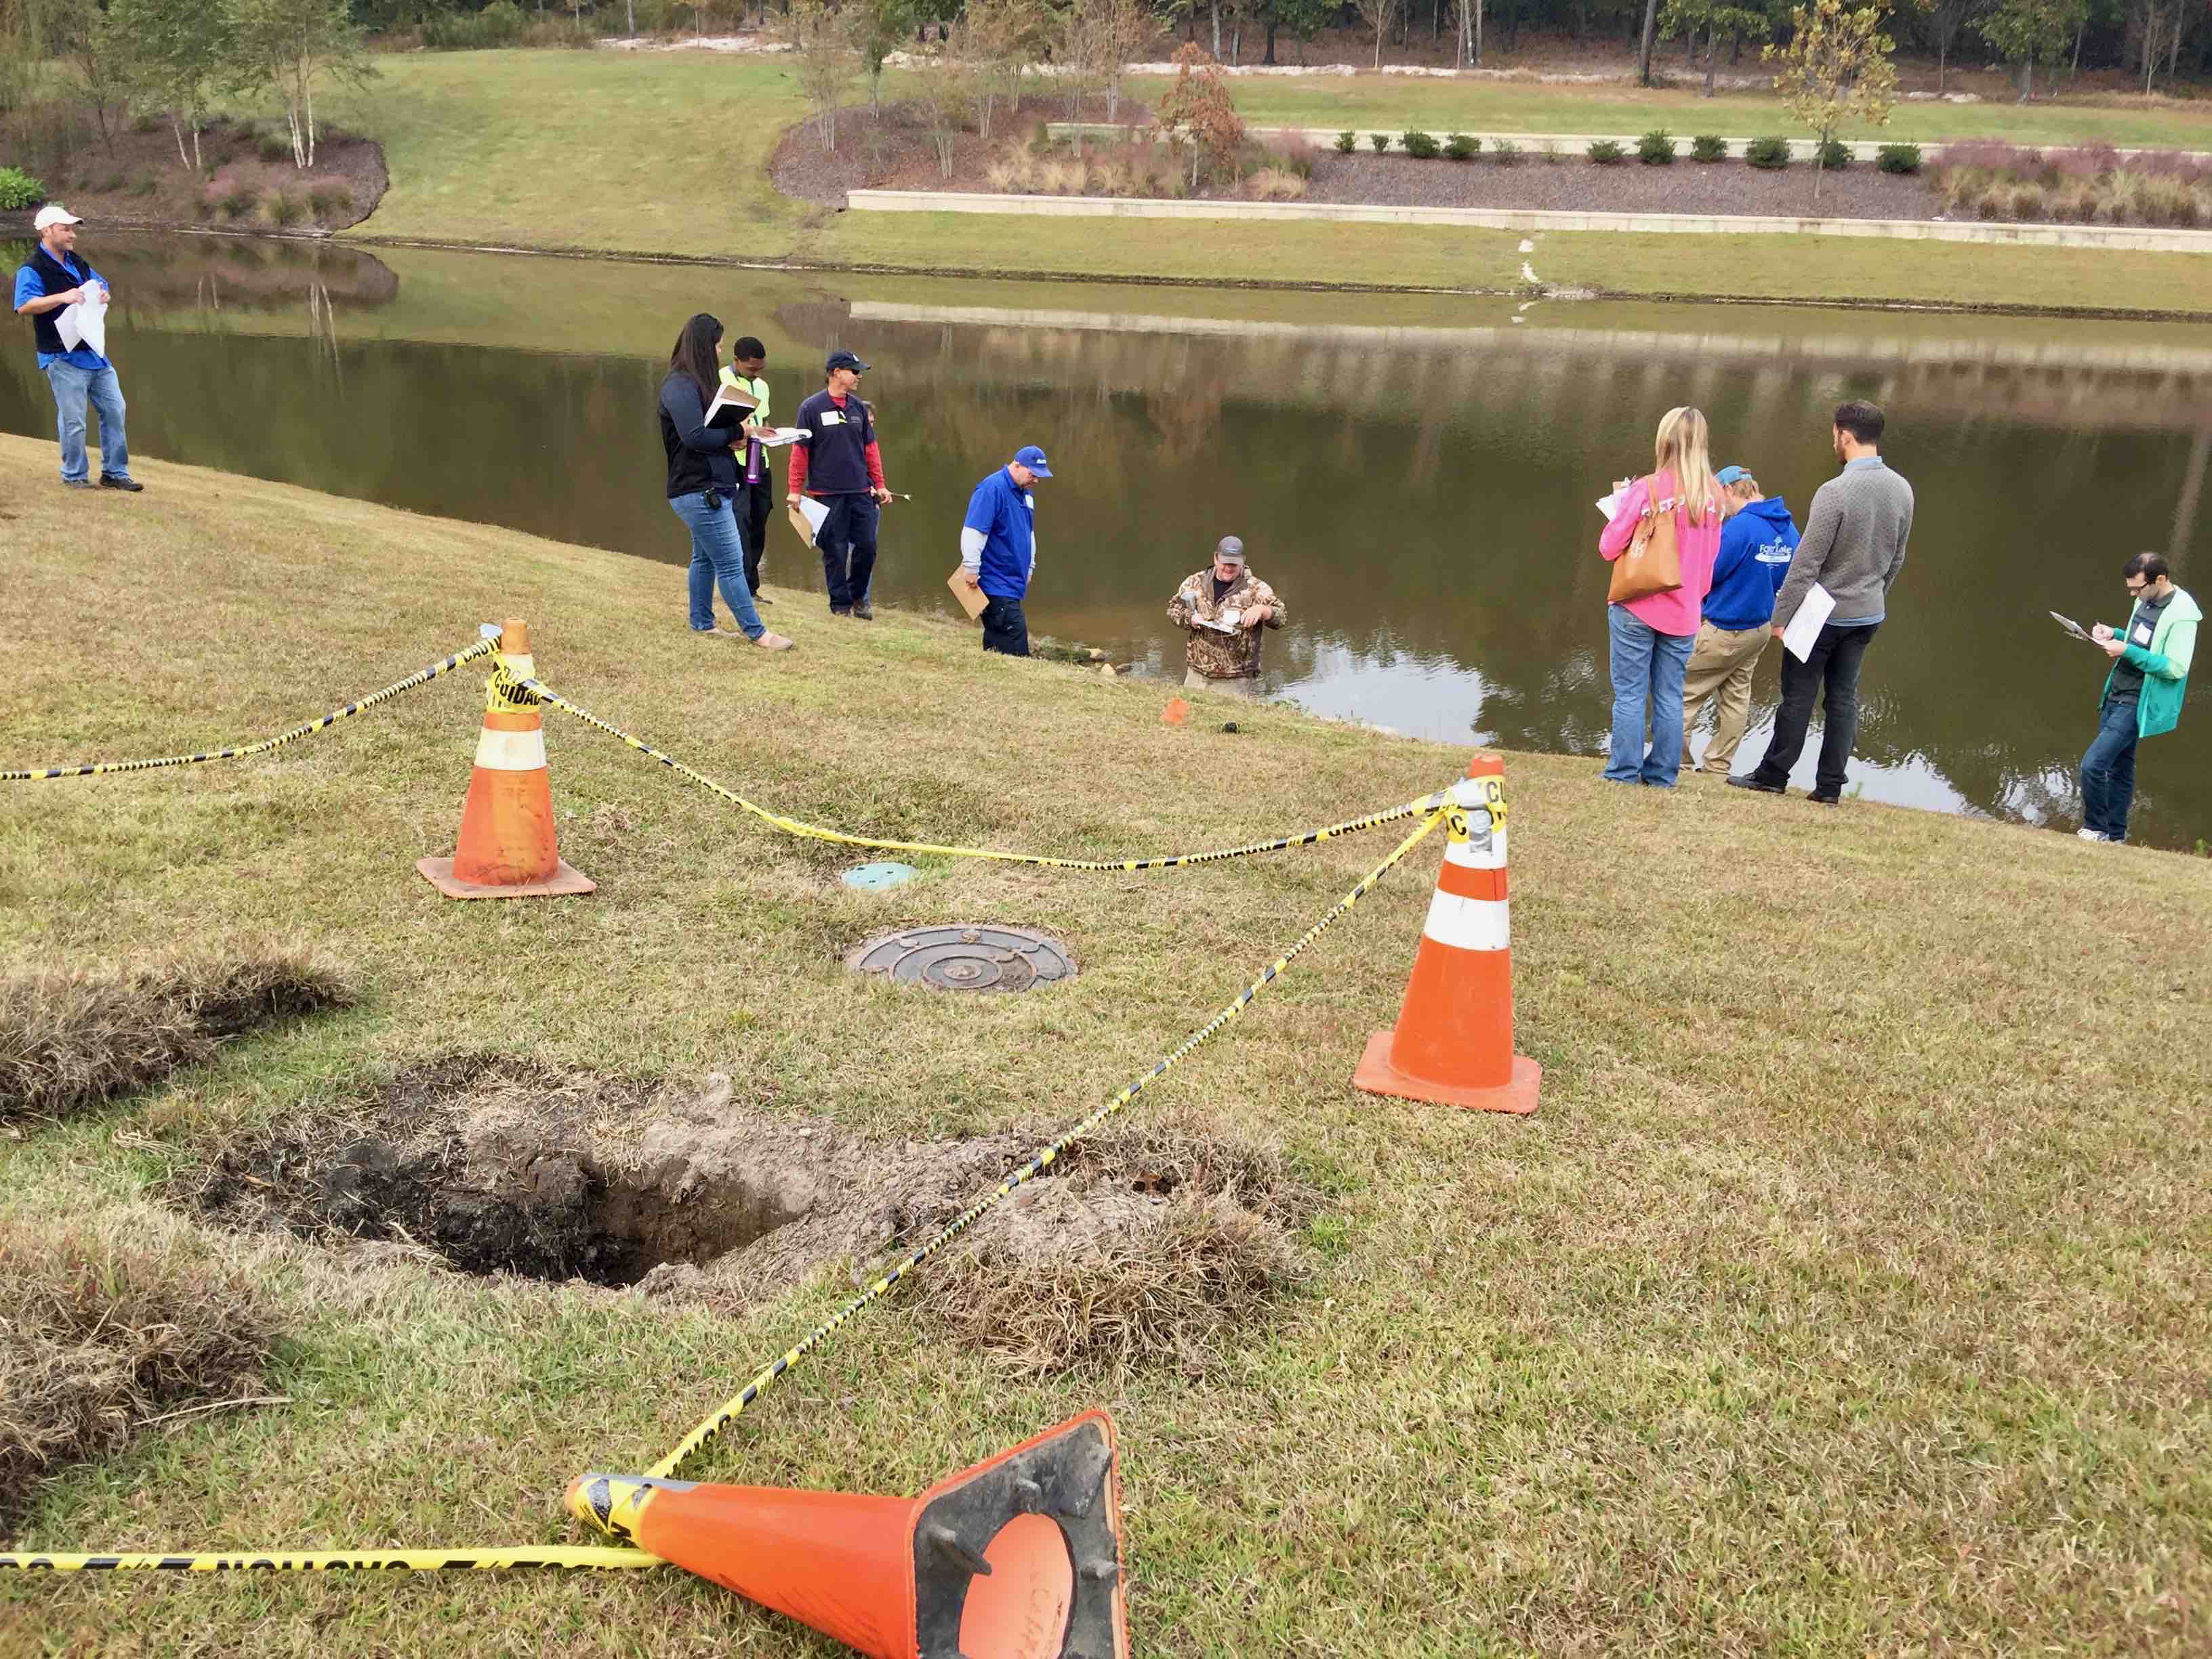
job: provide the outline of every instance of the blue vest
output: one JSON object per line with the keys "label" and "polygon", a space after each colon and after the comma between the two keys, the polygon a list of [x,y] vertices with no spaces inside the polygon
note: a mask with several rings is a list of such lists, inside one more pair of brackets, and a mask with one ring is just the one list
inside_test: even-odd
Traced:
{"label": "blue vest", "polygon": [[[42,244],[34,244],[27,264],[39,274],[48,296],[82,286],[91,280],[91,268],[79,255],[68,256],[79,269],[74,272],[53,258]],[[58,324],[62,307],[54,307],[32,315],[37,352],[67,356],[70,351],[60,337]]]}

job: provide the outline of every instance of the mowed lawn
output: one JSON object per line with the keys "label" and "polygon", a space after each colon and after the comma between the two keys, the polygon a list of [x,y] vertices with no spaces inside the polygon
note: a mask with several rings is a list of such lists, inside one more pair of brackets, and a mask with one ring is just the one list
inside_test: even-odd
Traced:
{"label": "mowed lawn", "polygon": [[[1097,1401],[1121,1425],[1136,1649],[1156,1655],[2203,1653],[2212,1595],[2212,1159],[2203,1132],[2212,861],[1854,802],[1837,811],[1692,785],[1670,795],[1602,784],[1595,757],[1508,756],[1519,1046],[1546,1066],[1540,1111],[1515,1121],[1364,1097],[1347,1082],[1365,1036],[1394,1018],[1438,862],[1432,838],[1226,1031],[1131,1109],[1280,1148],[1317,1203],[1295,1241],[1304,1277],[1252,1322],[1165,1364],[1022,1375],[943,1334],[927,1269],[802,1365],[691,1472],[708,1479],[906,1493]],[[578,1471],[640,1467],[848,1292],[835,1276],[741,1319],[592,1287],[459,1276],[399,1250],[365,1258],[298,1239],[238,1242],[170,1206],[221,1137],[304,1112],[337,1114],[399,1067],[463,1051],[680,1082],[726,1071],[743,1107],[899,1136],[1053,1128],[1077,1118],[1207,1017],[1388,850],[1389,831],[1229,865],[1101,877],[928,859],[917,882],[870,896],[836,882],[853,854],[780,836],[573,720],[547,715],[562,851],[600,884],[591,898],[466,906],[435,897],[412,864],[451,848],[483,702],[466,671],[263,758],[185,770],[0,787],[0,946],[11,969],[124,963],[161,948],[289,937],[331,952],[365,993],[361,1007],[244,1041],[157,1091],[0,1141],[0,1218],[205,1239],[258,1267],[289,1328],[262,1406],[172,1421],[38,1491],[15,1547],[157,1548],[530,1543],[571,1539],[557,1497]],[[1467,751],[1200,697],[1187,726],[1159,721],[1169,686],[981,656],[968,626],[908,616],[833,626],[809,595],[771,587],[789,655],[687,634],[678,568],[144,459],[142,497],[63,492],[47,442],[0,437],[1,620],[15,640],[0,766],[166,754],[283,727],[459,647],[484,617],[528,617],[546,681],[770,806],[852,830],[1082,855],[1226,846],[1407,800],[1462,771]],[[700,1581],[657,1574],[0,1578],[0,1654],[827,1656],[830,1647]],[[1053,931],[1084,966],[1076,981],[1023,998],[961,1000],[854,981],[837,958],[872,933],[921,921],[995,921]]]}

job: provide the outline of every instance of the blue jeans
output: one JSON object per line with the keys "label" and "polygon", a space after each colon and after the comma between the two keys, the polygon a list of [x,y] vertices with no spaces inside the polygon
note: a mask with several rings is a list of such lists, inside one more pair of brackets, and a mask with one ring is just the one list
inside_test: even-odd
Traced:
{"label": "blue jeans", "polygon": [[690,626],[697,632],[714,629],[713,591],[719,580],[723,599],[746,638],[757,641],[767,631],[757,611],[744,572],[744,545],[738,529],[729,494],[722,494],[718,507],[708,507],[705,492],[693,492],[669,499],[669,507],[691,532],[692,556],[689,569]]}
{"label": "blue jeans", "polygon": [[58,358],[45,369],[57,404],[62,478],[70,483],[86,481],[88,471],[86,435],[88,398],[99,416],[102,477],[125,479],[129,477],[125,401],[113,367],[88,371]]}
{"label": "blue jeans", "polygon": [[2114,842],[2124,841],[2135,787],[2135,763],[2138,737],[2138,713],[2136,701],[2106,698],[2101,705],[2098,732],[2081,762],[2080,773],[2085,826]]}
{"label": "blue jeans", "polygon": [[[1621,605],[1608,605],[1611,679],[1613,696],[1609,758],[1603,776],[1611,781],[1672,788],[1676,781],[1681,759],[1685,674],[1696,636],[1659,633]],[[1646,754],[1644,731],[1648,712],[1651,743]]]}

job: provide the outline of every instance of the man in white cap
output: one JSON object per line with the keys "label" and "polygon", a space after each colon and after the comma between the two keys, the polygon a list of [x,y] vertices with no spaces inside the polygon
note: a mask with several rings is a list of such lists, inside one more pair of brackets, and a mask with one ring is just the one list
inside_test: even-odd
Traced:
{"label": "man in white cap", "polygon": [[1258,696],[1261,628],[1282,628],[1287,610],[1271,587],[1249,572],[1242,539],[1231,535],[1218,541],[1211,566],[1185,580],[1167,610],[1171,621],[1189,632],[1186,688],[1214,690],[1249,697]]}
{"label": "man in white cap", "polygon": [[87,401],[99,413],[102,487],[136,493],[143,488],[130,477],[125,425],[125,406],[116,373],[106,357],[88,339],[64,340],[60,325],[66,308],[91,301],[95,310],[103,309],[109,294],[106,282],[74,252],[80,219],[57,203],[40,208],[33,222],[40,238],[27,262],[17,271],[14,292],[15,310],[32,321],[39,368],[49,380],[58,408],[62,483],[70,488],[91,489],[86,442]]}

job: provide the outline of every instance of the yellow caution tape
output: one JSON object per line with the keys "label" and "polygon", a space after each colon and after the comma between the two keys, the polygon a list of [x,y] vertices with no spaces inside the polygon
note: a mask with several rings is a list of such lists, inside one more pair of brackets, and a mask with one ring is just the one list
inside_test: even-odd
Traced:
{"label": "yellow caution tape", "polygon": [[665,1562],[635,1548],[566,1546],[429,1550],[307,1552],[220,1552],[198,1554],[18,1553],[0,1554],[0,1568],[63,1572],[146,1570],[198,1572],[260,1571],[309,1572],[355,1570],[491,1571],[523,1567],[556,1567],[573,1570],[623,1569],[660,1566]]}
{"label": "yellow caution tape", "polygon": [[244,745],[160,758],[0,771],[0,781],[40,781],[140,771],[245,757],[265,752],[316,732],[496,651],[496,641],[488,638],[330,713],[270,738]]}
{"label": "yellow caution tape", "polygon": [[866,849],[958,857],[1085,872],[1131,872],[1215,862],[1316,844],[1443,808],[1450,800],[1448,790],[1360,817],[1273,840],[1206,852],[1129,859],[1079,859],[854,836],[784,816],[761,806],[677,760],[674,757],[576,705],[533,678],[514,682],[514,689],[528,693],[627,744],[757,818],[789,835]]}
{"label": "yellow caution tape", "polygon": [[1049,1144],[1024,1165],[975,1201],[750,1380],[743,1389],[701,1421],[668,1454],[645,1473],[647,1479],[666,1479],[725,1431],[732,1422],[815,1347],[945,1248],[1012,1192],[1044,1171],[1078,1140],[1123,1109],[1144,1090],[1228,1025],[1316,939],[1352,907],[1431,832],[1454,813],[1439,806],[1237,996],[1141,1075]]}

